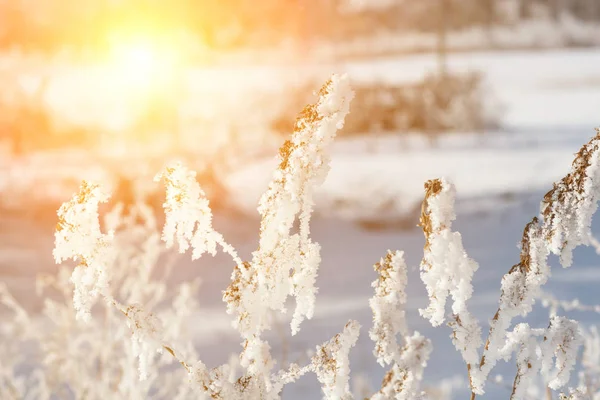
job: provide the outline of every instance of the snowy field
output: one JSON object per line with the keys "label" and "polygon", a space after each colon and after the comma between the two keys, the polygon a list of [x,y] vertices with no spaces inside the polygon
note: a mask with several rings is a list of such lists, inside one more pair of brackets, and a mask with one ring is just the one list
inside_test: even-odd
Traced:
{"label": "snowy field", "polygon": [[[517,245],[524,226],[539,210],[539,202],[554,181],[567,173],[574,154],[594,133],[593,128],[600,123],[600,51],[565,51],[533,54],[490,53],[451,56],[451,70],[484,70],[493,94],[502,105],[506,126],[502,132],[466,133],[443,137],[436,148],[429,148],[418,136],[395,136],[339,141],[334,148],[331,174],[318,195],[316,208],[319,215],[311,228],[313,239],[321,244],[323,260],[318,279],[317,311],[313,320],[305,324],[297,337],[272,333],[273,354],[289,361],[302,360],[304,349],[311,348],[338,333],[350,317],[364,325],[357,347],[350,353],[355,381],[366,380],[373,389],[378,387],[384,371],[375,364],[367,332],[372,322],[367,299],[372,296],[371,282],[376,278],[371,266],[390,249],[404,250],[409,268],[408,325],[433,340],[434,350],[425,374],[426,384],[437,385],[444,379],[463,378],[462,387],[451,398],[466,398],[466,370],[449,370],[448,365],[463,365],[451,342],[449,328],[432,328],[417,312],[428,300],[417,273],[425,238],[416,225],[416,210],[423,195],[423,181],[445,175],[456,183],[458,195],[458,218],[454,228],[462,233],[465,249],[481,266],[474,279],[475,293],[470,303],[473,314],[485,323],[496,311],[501,277],[518,261]],[[408,81],[416,79],[435,67],[432,56],[351,63],[290,71],[264,68],[196,71],[189,76],[202,97],[223,90],[239,105],[248,99],[233,93],[251,93],[254,87],[277,94],[278,75],[292,82],[307,73],[320,75],[346,70],[354,80]],[[224,257],[206,258],[192,264],[184,255],[176,270],[178,279],[202,276],[201,315],[190,322],[205,362],[211,366],[224,361],[231,351],[237,351],[240,339],[231,326],[220,293],[228,285],[232,267]],[[33,273],[55,269],[51,257],[53,223],[34,225],[17,220],[1,219],[0,224],[0,272],[21,300],[30,297]],[[243,218],[217,214],[215,226],[247,259],[257,244],[256,202],[268,182],[275,163],[271,155],[251,163],[229,175],[225,182],[235,203],[248,215]],[[576,252],[575,265],[571,270],[553,269],[553,276],[545,289],[566,300],[577,297],[586,304],[600,303],[594,289],[600,281],[599,257],[591,248]],[[286,399],[318,398],[318,383],[311,375],[283,392]],[[490,383],[484,399],[506,399],[510,393],[506,388]],[[538,306],[528,319],[538,328],[547,325],[548,311]],[[509,380],[514,378],[514,363],[500,363],[495,371]],[[76,77],[65,72],[52,93],[58,103],[61,85],[71,85]],[[106,115],[115,104],[96,92],[97,107]],[[84,110],[92,95],[82,87],[74,99]],[[382,229],[366,229],[355,221],[379,223],[393,221]],[[599,322],[593,315],[572,314],[584,324]],[[67,115],[71,107],[64,98],[56,107]],[[4,181],[3,192],[12,190],[10,182]],[[82,112],[76,118],[97,118]],[[542,398],[540,394],[531,394],[531,400]],[[264,152],[275,154],[275,147]]]}

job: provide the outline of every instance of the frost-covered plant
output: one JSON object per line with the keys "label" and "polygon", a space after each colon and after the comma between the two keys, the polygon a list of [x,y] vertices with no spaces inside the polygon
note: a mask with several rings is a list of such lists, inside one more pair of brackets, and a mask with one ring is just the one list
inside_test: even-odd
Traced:
{"label": "frost-covered plant", "polygon": [[[473,399],[484,392],[485,381],[499,359],[509,359],[516,350],[518,371],[514,383],[511,398],[518,399],[523,398],[525,389],[531,378],[539,370],[547,379],[548,387],[555,390],[562,387],[568,382],[582,338],[576,322],[553,316],[548,327],[544,330],[530,328],[528,324],[519,324],[510,332],[511,321],[518,316],[524,317],[531,311],[536,299],[542,295],[541,288],[551,276],[547,260],[550,253],[560,255],[562,266],[569,267],[572,262],[572,252],[575,247],[593,243],[590,228],[592,217],[596,210],[600,194],[599,185],[600,132],[578,152],[570,173],[555,185],[542,202],[540,220],[536,217],[526,225],[521,242],[521,259],[502,279],[499,309],[490,322],[489,334],[478,366],[475,362],[479,352],[479,323],[467,312],[466,303],[472,292],[471,279],[478,265],[468,257],[462,246],[460,235],[450,232],[450,223],[454,219],[452,186],[442,179],[426,182],[426,197],[424,202],[421,223],[426,236],[425,255],[421,264],[421,275],[430,296],[430,307],[420,312],[436,326],[443,322],[447,295],[453,296],[453,341],[467,363]],[[552,357],[557,359],[557,368],[550,373]],[[535,337],[542,337],[541,344]],[[472,342],[466,338],[475,338]]]}
{"label": "frost-covered plant", "polygon": [[[554,185],[553,189],[545,195],[541,207],[541,222],[536,217],[526,226],[521,244],[521,261],[503,277],[500,306],[491,322],[490,331],[481,361],[481,370],[486,377],[498,358],[498,350],[512,319],[517,315],[526,316],[531,310],[534,302],[541,294],[541,286],[546,283],[550,275],[550,269],[547,263],[549,252],[559,255],[563,266],[568,267],[572,262],[572,251],[576,246],[591,244],[591,220],[597,208],[600,194],[599,186],[600,130],[597,135],[578,152],[572,166],[571,172]],[[561,330],[564,335],[578,335],[576,330]],[[563,340],[580,340],[565,336]],[[561,385],[551,385],[551,389],[557,389]],[[474,388],[480,392],[482,388]]]}
{"label": "frost-covered plant", "polygon": [[[241,259],[233,247],[212,227],[212,211],[194,173],[180,164],[172,164],[156,177],[166,184],[165,225],[160,235],[151,211],[139,204],[133,215],[123,216],[119,207],[107,216],[103,228],[98,215],[99,204],[108,198],[97,185],[84,182],[79,193],[59,209],[54,254],[57,263],[72,259],[78,263],[73,270],[63,265],[58,275],[40,279],[40,287],[55,289],[60,299],[46,298],[44,314],[54,325],[48,332],[31,328],[34,322],[14,300],[4,286],[0,286],[0,301],[15,314],[14,322],[0,328],[0,334],[10,338],[26,332],[22,339],[37,342],[42,362],[26,367],[26,357],[2,341],[0,350],[11,356],[0,364],[0,394],[17,398],[64,397],[72,394],[77,398],[146,398],[279,399],[284,387],[308,373],[315,373],[326,399],[351,399],[349,353],[358,340],[361,325],[351,319],[340,333],[318,347],[308,364],[302,366],[295,363],[276,371],[271,349],[263,334],[273,328],[274,313],[285,313],[291,296],[297,303],[291,321],[291,333],[296,335],[302,322],[314,315],[317,273],[320,262],[320,246],[309,237],[314,191],[328,174],[330,144],[343,124],[353,95],[346,76],[334,76],[320,90],[318,103],[306,107],[298,118],[293,136],[280,149],[279,165],[258,209],[261,216],[259,246],[248,262]],[[453,231],[455,188],[444,178],[427,182],[420,222],[426,239],[420,274],[429,295],[430,305],[419,312],[436,327],[446,321],[446,299],[452,297],[452,315],[449,321],[452,341],[467,365],[472,398],[483,392],[486,380],[497,361],[516,358],[517,370],[510,399],[523,399],[532,380],[541,374],[550,389],[557,390],[568,384],[581,342],[586,344],[585,366],[597,359],[597,334],[583,335],[576,322],[553,313],[547,326],[538,329],[522,322],[510,330],[514,317],[528,315],[551,273],[547,261],[550,253],[560,254],[564,266],[570,265],[572,251],[578,245],[592,243],[589,227],[600,193],[597,175],[599,134],[578,153],[571,172],[544,197],[541,219],[535,218],[523,229],[520,261],[502,278],[499,308],[491,321],[487,341],[483,347],[480,324],[466,307],[473,293],[472,279],[479,265],[466,254],[460,233]],[[374,266],[379,278],[373,282],[375,293],[369,304],[373,312],[373,325],[368,334],[375,343],[374,354],[381,366],[390,366],[378,391],[371,396],[372,400],[426,398],[420,383],[432,349],[431,340],[408,329],[405,318],[407,268],[402,252],[390,252]],[[199,359],[191,341],[185,339],[185,322],[192,314],[198,281],[181,283],[174,294],[169,294],[163,277],[155,278],[156,268],[166,251],[160,244],[162,238],[168,248],[176,243],[180,252],[192,249],[192,260],[221,249],[233,259],[231,283],[222,294],[242,341],[240,355],[212,369]],[[580,399],[592,393],[582,384],[563,398]],[[24,367],[34,371],[24,378],[16,372]],[[174,374],[165,373],[172,364],[181,364]]]}
{"label": "frost-covered plant", "polygon": [[[296,333],[302,320],[313,316],[316,289],[314,285],[320,259],[319,246],[309,238],[309,224],[312,211],[314,188],[325,179],[329,166],[327,149],[348,112],[352,94],[346,77],[335,76],[321,88],[319,102],[305,108],[297,122],[293,137],[282,147],[279,166],[259,208],[262,217],[259,247],[250,262],[243,262],[232,247],[212,227],[212,215],[205,195],[195,179],[195,174],[178,164],[169,167],[156,178],[165,180],[167,197],[164,205],[166,217],[162,238],[170,248],[176,241],[181,253],[191,247],[193,260],[206,252],[215,255],[218,245],[231,256],[235,264],[231,285],[224,292],[223,299],[227,304],[229,313],[235,315],[234,325],[242,335],[243,349],[240,355],[241,378],[231,379],[232,366],[227,364],[210,370],[200,361],[191,362],[183,358],[183,352],[171,343],[159,318],[138,302],[121,302],[108,291],[111,273],[99,255],[109,258],[114,247],[111,235],[100,232],[97,216],[98,203],[105,199],[95,186],[84,184],[80,193],[62,207],[59,213],[61,220],[57,234],[55,257],[59,262],[69,257],[82,262],[73,273],[76,307],[79,313],[89,321],[91,301],[99,294],[123,313],[132,332],[133,351],[140,359],[140,378],[147,378],[149,361],[158,352],[168,352],[187,369],[192,384],[201,394],[215,398],[278,398],[283,386],[309,371],[314,371],[321,382],[326,398],[346,398],[349,394],[348,376],[349,372],[348,353],[358,337],[359,325],[353,321],[349,322],[342,333],[318,348],[311,364],[302,368],[296,365],[273,374],[274,361],[271,356],[269,344],[260,336],[272,326],[272,311],[284,312],[288,296],[295,296],[297,305],[292,322],[292,333]],[[299,232],[293,234],[292,229],[296,219],[299,223]],[[103,278],[97,287],[91,275]]]}
{"label": "frost-covered plant", "polygon": [[[110,284],[102,289],[102,297],[90,297],[87,303],[90,319],[82,323],[76,301],[77,292],[73,292],[73,271],[65,265],[60,267],[57,275],[39,275],[36,285],[39,294],[45,296],[41,317],[31,317],[17,304],[4,286],[0,287],[0,299],[15,315],[14,320],[2,324],[0,345],[10,344],[3,351],[1,371],[5,382],[0,383],[0,398],[14,399],[85,398],[93,399],[122,398],[140,399],[145,398],[168,399],[189,397],[191,390],[180,382],[186,378],[182,370],[164,375],[165,370],[172,369],[173,357],[154,353],[140,365],[138,358],[140,353],[139,342],[132,340],[132,328],[124,324],[121,310],[102,298],[112,298],[117,302],[146,304],[169,328],[165,337],[188,344],[189,338],[185,325],[190,313],[194,313],[197,282],[183,282],[170,292],[166,290],[165,278],[169,275],[169,264],[163,274],[157,274],[158,260],[168,255],[160,242],[160,236],[153,214],[144,204],[138,203],[132,210],[130,215],[122,215],[122,205],[117,205],[105,218],[104,225],[113,232],[114,257],[102,264],[105,274],[110,277]],[[32,371],[23,377],[17,371],[24,368]],[[141,373],[146,378],[143,382],[138,379]]]}

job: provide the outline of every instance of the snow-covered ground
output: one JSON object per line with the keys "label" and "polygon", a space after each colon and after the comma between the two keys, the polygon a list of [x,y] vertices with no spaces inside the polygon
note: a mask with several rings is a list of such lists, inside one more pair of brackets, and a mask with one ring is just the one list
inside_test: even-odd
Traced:
{"label": "snow-covered ground", "polygon": [[[575,152],[595,134],[592,128],[577,130],[549,130],[542,133],[525,131],[486,137],[470,134],[450,136],[441,141],[436,148],[425,148],[411,143],[410,138],[396,137],[373,138],[338,142],[333,154],[331,172],[318,193],[317,208],[321,213],[346,219],[382,223],[394,223],[415,215],[423,195],[423,183],[427,180],[443,176],[450,178],[456,185],[459,197],[471,200],[468,207],[471,212],[481,212],[490,207],[503,207],[509,200],[517,195],[551,188],[551,183],[560,178],[569,167]],[[238,205],[248,213],[252,213],[262,192],[266,189],[276,162],[273,158],[245,168],[231,175],[226,183]],[[489,202],[489,198],[499,198],[494,202]]]}

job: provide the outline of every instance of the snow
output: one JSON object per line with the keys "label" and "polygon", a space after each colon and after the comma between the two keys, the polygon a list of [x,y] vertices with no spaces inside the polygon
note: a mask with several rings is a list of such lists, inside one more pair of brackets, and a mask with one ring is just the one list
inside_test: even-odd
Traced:
{"label": "snow", "polygon": [[[545,143],[545,134],[523,132],[504,137],[506,141],[498,146],[498,138],[491,137],[489,143],[483,142],[473,146],[468,145],[469,141],[482,140],[479,136],[465,134],[454,138],[458,142],[464,138],[467,144],[466,148],[442,144],[437,149],[419,148],[404,150],[403,138],[387,139],[385,143],[386,151],[364,151],[372,142],[368,139],[346,143],[341,139],[333,153],[329,176],[317,194],[316,209],[323,214],[354,220],[369,220],[402,219],[410,216],[419,205],[423,196],[423,185],[426,180],[442,176],[450,178],[456,186],[460,198],[496,197],[509,194],[542,190],[550,187],[552,182],[561,177],[569,167],[575,151],[595,133],[591,128],[577,132],[557,143],[553,141],[552,134]],[[244,212],[254,213],[258,198],[266,188],[275,161],[268,159],[251,165],[230,175],[225,183]]]}

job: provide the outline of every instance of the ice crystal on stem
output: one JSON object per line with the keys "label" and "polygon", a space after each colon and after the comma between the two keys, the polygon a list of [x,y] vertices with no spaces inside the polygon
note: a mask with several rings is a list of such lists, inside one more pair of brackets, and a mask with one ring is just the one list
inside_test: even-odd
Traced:
{"label": "ice crystal on stem", "polygon": [[[369,303],[373,313],[373,320],[374,324],[370,332],[370,337],[375,343],[374,353],[380,365],[385,366],[393,363],[393,367],[389,370],[384,379],[380,391],[372,396],[372,400],[396,399],[400,400],[419,399],[423,397],[420,387],[423,372],[432,349],[430,340],[425,338],[417,332],[410,336],[406,325],[404,305],[406,301],[407,268],[403,257],[403,253],[399,251],[395,252],[388,251],[387,256],[374,266],[380,277],[372,285],[375,289],[375,294]],[[397,339],[399,333],[405,343],[403,347],[398,344]]]}
{"label": "ice crystal on stem", "polygon": [[490,328],[488,337],[480,364],[482,374],[481,379],[475,386],[476,393],[483,393],[483,381],[489,374],[497,362],[502,357],[499,351],[505,344],[507,332],[513,319],[518,316],[525,316],[531,311],[536,298],[541,295],[541,286],[546,283],[550,275],[550,271],[547,261],[549,251],[544,240],[542,230],[536,217],[526,225],[521,242],[521,251],[520,262],[512,267],[508,273],[503,276],[501,283],[501,292],[498,310],[490,322]]}
{"label": "ice crystal on stem", "polygon": [[541,367],[541,361],[537,352],[539,347],[536,337],[542,335],[544,331],[543,329],[531,329],[527,323],[517,324],[514,330],[506,335],[506,344],[499,350],[499,354],[504,358],[508,360],[516,350],[517,373],[514,381],[510,399],[513,400],[524,399],[528,388],[533,380],[537,375]]}
{"label": "ice crystal on stem", "polygon": [[369,333],[370,337],[376,344],[374,354],[377,358],[378,363],[382,366],[388,365],[395,361],[401,350],[397,340],[397,334],[404,336],[408,334],[403,306],[406,302],[405,288],[407,283],[407,268],[403,258],[403,252],[398,251],[393,253],[389,250],[387,256],[374,266],[375,270],[379,273],[379,278],[371,284],[375,289],[375,296],[370,299],[369,303],[373,313],[373,326]]}
{"label": "ice crystal on stem", "polygon": [[152,314],[145,311],[140,305],[135,304],[128,307],[125,312],[126,317],[128,318],[127,322],[132,332],[133,349],[136,355],[139,359],[139,371],[141,380],[147,379],[148,375],[148,368],[152,354],[158,351],[162,351],[162,344],[158,338],[162,332],[162,327],[160,321]]}
{"label": "ice crystal on stem", "polygon": [[344,328],[343,332],[335,336],[323,345],[317,347],[316,353],[312,359],[312,368],[316,374],[324,393],[325,399],[330,400],[340,400],[353,398],[350,392],[349,379],[350,372],[349,357],[349,351],[356,343],[358,339],[360,330],[360,324],[355,321],[349,321]]}
{"label": "ice crystal on stem", "polygon": [[426,239],[423,259],[421,263],[421,278],[425,284],[429,295],[430,303],[426,309],[419,310],[422,316],[428,319],[434,327],[444,322],[447,297],[451,295],[453,302],[452,307],[453,317],[449,325],[453,330],[451,337],[456,349],[461,353],[470,373],[470,379],[473,381],[477,371],[474,367],[479,361],[479,349],[482,343],[481,330],[479,323],[468,310],[467,303],[472,296],[473,290],[472,282],[473,276],[480,266],[468,256],[463,246],[460,233],[451,231],[452,222],[456,217],[454,212],[455,194],[455,187],[445,179],[436,179],[425,183],[426,193],[422,208],[420,224],[424,232]]}
{"label": "ice crystal on stem", "polygon": [[555,254],[560,255],[561,264],[566,268],[572,265],[572,252],[578,245],[590,245],[592,240],[591,229],[591,220],[598,207],[598,202],[600,198],[600,130],[597,128],[597,135],[581,148],[572,164],[571,172],[554,185],[553,189],[546,194],[542,203],[541,210],[544,217],[544,235],[549,244],[549,249]]}
{"label": "ice crystal on stem", "polygon": [[74,285],[74,306],[77,311],[77,318],[88,322],[91,317],[90,310],[93,300],[99,295],[104,293],[108,286],[109,279],[106,267],[112,257],[110,246],[112,233],[105,234],[101,232],[98,213],[99,203],[107,201],[108,196],[101,191],[98,185],[83,181],[79,192],[70,201],[63,204],[58,211],[59,220],[55,232],[55,246],[53,252],[54,259],[58,263],[71,259],[79,263],[73,271],[71,279]]}
{"label": "ice crystal on stem", "polygon": [[[551,320],[541,345],[542,363],[542,367],[541,371],[547,381],[550,388],[556,390],[566,385],[570,377],[570,374],[576,364],[578,351],[583,341],[583,337],[581,333],[577,322],[563,317],[554,316]],[[553,358],[555,358],[555,364],[551,363]]]}
{"label": "ice crystal on stem", "polygon": [[586,393],[586,389],[583,387],[575,389],[570,389],[569,394],[567,395],[561,393],[559,399],[560,400],[594,400]]}
{"label": "ice crystal on stem", "polygon": [[551,317],[549,326],[545,329],[531,329],[527,323],[518,324],[513,331],[507,333],[505,344],[498,352],[501,357],[508,360],[516,348],[517,373],[513,385],[511,399],[525,399],[527,391],[537,374],[541,373],[550,388],[556,390],[564,386],[568,381],[572,370],[576,362],[578,350],[583,339],[578,327],[577,322],[563,317]]}
{"label": "ice crystal on stem", "polygon": [[[482,379],[486,378],[500,357],[499,350],[504,344],[506,334],[514,317],[527,315],[531,310],[536,298],[542,296],[541,288],[550,277],[550,269],[546,262],[550,252],[559,255],[563,266],[570,266],[572,262],[572,252],[577,246],[591,244],[591,219],[596,210],[600,194],[599,168],[600,158],[599,148],[600,140],[600,130],[597,135],[581,148],[573,162],[571,172],[554,185],[553,189],[546,194],[541,205],[542,223],[536,217],[526,226],[521,243],[521,260],[502,278],[500,305],[490,324],[490,330],[480,365]],[[475,388],[475,393],[483,393],[483,380]]]}
{"label": "ice crystal on stem", "polygon": [[425,394],[420,388],[423,372],[429,358],[432,348],[431,341],[423,336],[417,331],[411,336],[405,336],[405,345],[400,351],[399,358],[392,368],[384,377],[380,391],[374,394],[370,400],[386,400],[390,399],[403,400],[417,400],[424,399]]}
{"label": "ice crystal on stem", "polygon": [[178,245],[179,251],[183,253],[192,247],[192,259],[199,259],[205,252],[215,256],[217,250],[217,244],[221,246],[225,252],[231,255],[234,260],[239,265],[241,261],[232,246],[226,243],[221,235],[212,228],[212,212],[205,194],[196,180],[196,173],[178,163],[169,166],[160,174],[155,177],[155,181],[164,180],[166,188],[166,199],[164,203],[165,214],[166,218],[162,236],[168,248],[172,247],[175,241]]}

